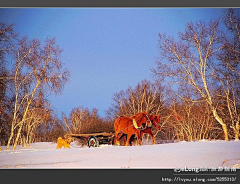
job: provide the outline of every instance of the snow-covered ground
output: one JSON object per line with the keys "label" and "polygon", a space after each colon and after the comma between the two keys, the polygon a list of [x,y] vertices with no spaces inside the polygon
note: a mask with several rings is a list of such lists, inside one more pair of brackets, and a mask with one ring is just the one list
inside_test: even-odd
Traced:
{"label": "snow-covered ground", "polygon": [[43,142],[39,143],[33,143],[29,146],[31,147],[23,148],[19,145],[14,151],[10,150],[6,151],[4,146],[2,146],[2,151],[0,151],[0,168],[4,169],[9,168],[87,168],[177,168],[182,168],[187,167],[191,168],[210,167],[231,167],[240,168],[240,141],[207,141],[201,140],[203,141],[189,142],[184,142],[161,144],[152,145],[132,146],[126,147],[122,146],[102,145],[97,148],[79,147],[73,142],[70,149],[56,149],[56,143]]}

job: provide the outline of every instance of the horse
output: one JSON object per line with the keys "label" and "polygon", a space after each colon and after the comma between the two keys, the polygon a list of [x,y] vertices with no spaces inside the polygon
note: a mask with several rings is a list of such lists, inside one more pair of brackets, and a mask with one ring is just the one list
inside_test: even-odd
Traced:
{"label": "horse", "polygon": [[125,134],[127,135],[127,140],[125,144],[125,146],[128,146],[129,141],[132,135],[134,134],[138,137],[137,138],[140,146],[142,143],[140,139],[140,131],[146,127],[146,124],[149,118],[148,117],[146,112],[141,112],[134,116],[130,117],[120,117],[116,119],[114,123],[115,133],[115,143],[116,145],[120,145],[120,141],[119,140],[122,135]]}
{"label": "horse", "polygon": [[[144,133],[146,133],[150,135],[152,139],[152,143],[155,144],[155,138],[152,131],[152,126],[155,126],[157,130],[157,131],[161,130],[160,117],[161,116],[155,115],[148,115],[149,119],[146,124],[146,125],[145,129],[141,130],[140,133],[140,140],[142,143],[142,138]],[[132,142],[134,138],[132,135],[130,140],[129,138],[129,144],[132,145],[132,143],[130,142]],[[126,144],[126,138],[127,137],[123,136],[123,144]]]}
{"label": "horse", "polygon": [[155,115],[149,115],[149,118],[152,123],[151,125],[146,127],[145,129],[140,132],[140,138],[142,142],[142,140],[143,134],[146,133],[150,135],[152,139],[152,143],[155,144],[155,138],[152,131],[152,125],[156,127],[157,131],[160,131],[161,130],[160,117],[161,116]]}

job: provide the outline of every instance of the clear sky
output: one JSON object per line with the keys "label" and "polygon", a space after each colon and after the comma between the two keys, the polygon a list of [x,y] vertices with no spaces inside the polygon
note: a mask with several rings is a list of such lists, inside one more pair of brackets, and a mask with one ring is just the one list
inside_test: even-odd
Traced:
{"label": "clear sky", "polygon": [[129,86],[134,87],[141,81],[145,79],[152,81],[154,80],[150,68],[155,66],[155,61],[158,56],[158,33],[165,33],[168,35],[176,37],[179,31],[184,31],[187,23],[191,21],[203,20],[207,21],[218,18],[222,16],[223,8],[0,8],[0,21],[11,24],[15,23],[15,30],[22,36],[27,36],[31,39],[36,38],[43,41],[48,37],[56,37],[57,43],[63,51],[61,59],[65,64],[64,66],[70,70],[71,74],[70,80],[66,85],[62,94],[56,97],[52,95],[49,98],[60,118],[61,112],[65,112],[68,116],[72,108],[80,106],[91,109],[94,107],[98,109],[101,117],[105,117],[105,111],[113,104],[112,96],[121,90],[126,90]]}

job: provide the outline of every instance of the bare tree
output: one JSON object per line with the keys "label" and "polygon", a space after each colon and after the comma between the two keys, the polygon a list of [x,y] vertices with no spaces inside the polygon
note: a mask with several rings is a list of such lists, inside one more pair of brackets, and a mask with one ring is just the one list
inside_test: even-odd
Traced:
{"label": "bare tree", "polygon": [[10,25],[0,22],[0,61],[3,62],[5,61],[5,55],[10,53],[13,50],[14,46],[14,42],[17,38],[17,34],[14,31],[13,27],[14,25],[12,24]]}
{"label": "bare tree", "polygon": [[23,125],[21,136],[21,140],[22,144],[24,147],[29,145],[32,142],[36,132],[36,130],[39,124],[46,124],[46,123],[50,118],[50,117],[53,112],[53,111],[50,104],[47,100],[44,99],[44,97],[43,93],[39,92],[35,99],[33,101],[26,116],[26,118]]}
{"label": "bare tree", "polygon": [[7,133],[8,126],[7,124],[8,112],[11,107],[9,106],[9,102],[11,99],[11,97],[7,95],[7,88],[9,80],[9,72],[6,67],[7,62],[6,57],[8,55],[13,51],[14,46],[14,42],[15,42],[17,38],[17,34],[15,33],[13,29],[13,25],[10,25],[0,22],[0,137],[1,141],[0,142],[4,141],[5,143],[5,137]]}
{"label": "bare tree", "polygon": [[168,123],[166,125],[163,129],[166,129],[165,133],[166,132],[171,132],[171,136],[169,138],[173,140],[177,139],[178,140],[194,141],[197,140],[206,139],[221,138],[221,136],[216,137],[215,133],[213,137],[213,132],[219,132],[214,119],[210,106],[205,101],[199,102],[193,102],[191,99],[187,98],[181,98],[180,101],[175,100],[174,99],[172,104],[169,108],[170,112],[174,115],[172,116],[168,119]]}
{"label": "bare tree", "polygon": [[142,80],[134,89],[130,87],[125,91],[121,91],[118,93],[114,94],[113,100],[115,102],[109,110],[108,112],[113,118],[114,119],[122,115],[125,116],[131,116],[144,111],[150,114],[159,114],[163,113],[164,109],[164,88],[159,81],[154,82],[156,83],[152,83],[146,80]]}
{"label": "bare tree", "polygon": [[14,46],[14,42],[17,36],[15,32],[14,34],[13,27],[13,25],[8,25],[1,22],[0,23],[0,105],[1,103],[0,109],[0,113],[4,113],[3,112],[4,107],[3,107],[6,89],[8,76],[8,72],[5,65],[6,65],[6,61],[5,56],[11,52],[13,50]]}
{"label": "bare tree", "polygon": [[223,47],[222,41],[223,35],[222,31],[219,28],[219,21],[212,21],[208,24],[202,21],[200,21],[195,24],[189,23],[184,33],[179,33],[179,41],[174,41],[174,39],[166,36],[165,34],[159,34],[159,43],[160,53],[162,57],[162,60],[156,62],[158,67],[152,71],[157,75],[165,76],[170,78],[173,82],[190,86],[191,88],[196,94],[198,98],[200,97],[206,101],[209,105],[214,116],[214,117],[221,126],[224,133],[225,140],[229,140],[228,133],[228,129],[226,124],[220,116],[214,98],[214,91],[212,87],[214,86],[213,79],[215,74],[213,65],[217,63],[216,57]]}
{"label": "bare tree", "polygon": [[16,134],[16,137],[14,141],[13,149],[15,149],[23,127],[27,118],[32,104],[36,96],[40,90],[50,90],[56,94],[60,93],[63,89],[64,85],[68,80],[69,72],[68,70],[62,70],[62,64],[60,60],[61,49],[57,46],[55,39],[47,39],[44,46],[42,48],[40,41],[35,39],[31,41],[28,41],[27,38],[23,38],[19,43],[14,56],[15,65],[12,72],[13,82],[13,86],[15,98],[13,116],[10,135],[6,149],[9,149],[10,144],[14,135]]}
{"label": "bare tree", "polygon": [[86,124],[86,120],[89,115],[89,110],[87,107],[86,109],[82,107],[76,107],[78,108],[73,108],[70,114],[69,120],[70,124],[70,128],[69,128],[72,134],[73,133],[80,133],[84,128],[84,126],[88,126]]}
{"label": "bare tree", "polygon": [[223,117],[224,115],[226,120],[230,122],[230,126],[233,130],[236,141],[239,139],[239,126],[240,116],[239,112],[240,100],[240,79],[239,81],[240,73],[240,14],[237,14],[234,9],[228,9],[224,15],[224,23],[228,31],[226,35],[223,40],[223,48],[217,58],[222,62],[215,67],[215,71],[217,71],[216,75],[216,80],[220,82],[218,93],[219,99],[223,101],[222,103],[227,111],[223,113]]}
{"label": "bare tree", "polygon": [[228,31],[228,34],[223,41],[224,45],[224,48],[222,53],[219,58],[221,60],[225,63],[228,68],[239,75],[240,73],[239,69],[240,61],[240,41],[239,43],[240,37],[240,14],[234,9],[230,8],[224,12],[223,21]]}
{"label": "bare tree", "polygon": [[49,111],[49,113],[45,114],[45,120],[43,123],[39,123],[33,131],[31,139],[31,142],[56,142],[58,138],[59,137],[63,137],[67,132],[67,130],[63,123],[57,116],[54,112],[55,111]]}

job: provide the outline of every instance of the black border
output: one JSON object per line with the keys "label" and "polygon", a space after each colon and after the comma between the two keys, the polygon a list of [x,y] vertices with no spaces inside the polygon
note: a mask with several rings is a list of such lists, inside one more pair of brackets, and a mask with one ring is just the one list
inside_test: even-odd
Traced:
{"label": "black border", "polygon": [[[174,172],[173,169],[0,169],[0,177],[1,181],[13,183],[33,183],[37,182],[42,183],[47,183],[51,182],[59,184],[60,183],[68,184],[79,183],[105,183],[103,184],[112,183],[132,183],[136,184],[143,183],[171,183],[169,182],[163,182],[161,177],[173,177]],[[140,7],[144,8],[155,7],[203,7],[240,7],[240,2],[235,0],[222,1],[196,0],[167,0],[163,1],[158,0],[136,1],[118,1],[100,0],[79,1],[75,0],[61,1],[48,1],[10,0],[0,1],[0,8],[15,8],[13,7],[20,8],[31,7],[35,8],[60,7],[58,8],[71,7],[75,8],[78,7],[113,8],[126,7],[124,8],[133,7]],[[237,171],[237,182],[227,182],[229,183],[239,183],[240,173],[240,168]],[[172,182],[175,183],[184,183],[182,182]],[[219,183],[217,182],[208,182],[211,183]]]}
{"label": "black border", "polygon": [[134,1],[118,0],[120,1],[106,0],[97,0],[79,1],[75,0],[55,1],[40,1],[20,0],[22,1],[16,0],[4,0],[6,1],[1,1],[0,6],[3,7],[240,7],[239,2],[240,1],[232,0],[222,1],[200,0],[164,0],[166,1],[160,0],[148,0]]}
{"label": "black border", "polygon": [[[92,184],[96,183],[97,184],[101,183],[106,184],[114,184],[118,183],[122,184],[126,184],[130,183],[135,184],[155,184],[166,183],[164,184],[172,183],[176,184],[183,183],[208,183],[213,184],[222,183],[235,184],[239,183],[240,169],[237,169],[237,172],[230,172],[222,173],[216,172],[190,173],[184,172],[181,174],[177,173],[172,169],[0,169],[1,181],[12,183],[25,183],[23,184],[32,183],[42,183],[67,184],[83,183]],[[217,181],[207,181],[208,178],[215,178],[218,177],[238,178],[234,181],[221,182]],[[175,179],[178,180],[179,178],[184,179],[191,178],[192,180],[196,178],[205,178],[205,182],[200,181],[198,182],[194,182],[174,181]],[[172,179],[171,182],[166,179]]]}

